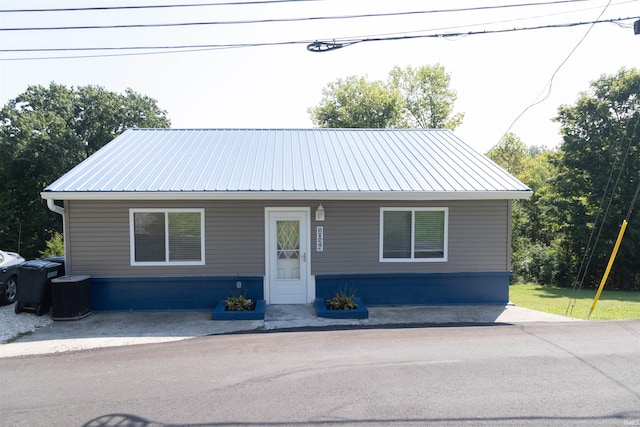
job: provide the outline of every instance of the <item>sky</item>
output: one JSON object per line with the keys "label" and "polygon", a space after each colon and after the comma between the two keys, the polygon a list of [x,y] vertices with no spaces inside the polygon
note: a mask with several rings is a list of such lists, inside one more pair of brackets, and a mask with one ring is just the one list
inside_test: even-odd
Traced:
{"label": "sky", "polygon": [[[561,143],[559,124],[552,121],[561,105],[574,105],[580,92],[589,90],[590,83],[605,74],[612,75],[622,68],[640,68],[640,35],[634,35],[633,22],[640,19],[640,0],[580,0],[568,2],[500,0],[384,0],[300,0],[263,4],[210,5],[214,3],[236,3],[247,0],[48,0],[0,0],[0,102],[2,106],[32,85],[48,86],[51,81],[69,86],[97,85],[122,94],[127,87],[157,100],[159,107],[167,112],[173,128],[313,128],[308,109],[321,102],[323,88],[332,81],[350,76],[385,81],[391,68],[441,64],[451,77],[450,88],[458,93],[454,111],[464,113],[463,124],[454,132],[477,151],[486,152],[509,130],[529,145],[555,147]],[[98,55],[130,54],[134,51],[6,52],[17,49],[141,46],[216,45],[235,45],[226,49],[201,49],[190,52],[94,57]],[[423,38],[364,42],[326,52],[308,52],[305,44],[317,40],[385,38],[391,36],[429,35]],[[5,12],[14,9],[69,8],[74,7],[197,4],[206,3],[210,6],[152,9],[40,12]],[[45,30],[8,30],[18,28],[184,23],[217,23],[176,27]],[[629,17],[636,18],[622,22],[497,33],[490,31],[551,26]],[[387,14],[381,17],[292,20],[288,22],[272,22],[221,24],[227,21],[330,17],[367,14]],[[238,44],[299,42],[280,46],[237,47]],[[38,59],[49,56],[75,56],[93,55],[87,58]],[[498,6],[538,3],[538,5],[494,8]],[[387,15],[399,12],[420,12],[393,16]],[[485,7],[480,11],[459,9]],[[434,37],[453,33],[466,35]]]}

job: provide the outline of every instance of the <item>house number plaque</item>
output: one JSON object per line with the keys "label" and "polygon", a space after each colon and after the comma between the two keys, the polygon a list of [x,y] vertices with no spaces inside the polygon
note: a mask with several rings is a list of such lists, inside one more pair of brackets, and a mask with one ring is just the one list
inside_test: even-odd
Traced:
{"label": "house number plaque", "polygon": [[317,245],[317,249],[316,247],[317,252],[323,252],[323,237],[324,233],[323,230],[323,226],[317,226],[317,240],[316,238]]}

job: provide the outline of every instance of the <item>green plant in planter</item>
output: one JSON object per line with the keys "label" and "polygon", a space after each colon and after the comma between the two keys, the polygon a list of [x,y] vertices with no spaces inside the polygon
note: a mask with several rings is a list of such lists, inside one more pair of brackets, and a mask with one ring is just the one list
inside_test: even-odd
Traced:
{"label": "green plant in planter", "polygon": [[225,309],[229,311],[250,311],[255,309],[255,303],[251,298],[247,298],[243,295],[239,295],[235,296],[231,296],[225,300]]}
{"label": "green plant in planter", "polygon": [[351,289],[352,290],[347,290],[346,287],[344,289],[340,289],[332,298],[325,301],[326,306],[328,310],[352,310],[358,307],[354,300],[355,296],[355,291]]}

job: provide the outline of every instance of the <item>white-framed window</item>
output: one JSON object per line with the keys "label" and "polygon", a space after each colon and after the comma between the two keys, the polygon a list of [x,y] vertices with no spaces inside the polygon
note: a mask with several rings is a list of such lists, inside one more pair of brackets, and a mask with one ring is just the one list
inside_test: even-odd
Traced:
{"label": "white-framed window", "polygon": [[448,257],[448,208],[444,207],[430,208],[384,208],[380,209],[380,247],[379,258],[380,262],[446,262]]}
{"label": "white-framed window", "polygon": [[132,266],[171,265],[205,265],[204,209],[141,209],[130,209],[130,257]]}

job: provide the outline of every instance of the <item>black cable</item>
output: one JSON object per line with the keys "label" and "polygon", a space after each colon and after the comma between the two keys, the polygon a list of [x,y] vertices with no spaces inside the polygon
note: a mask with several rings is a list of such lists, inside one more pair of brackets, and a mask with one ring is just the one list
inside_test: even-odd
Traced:
{"label": "black cable", "polygon": [[[319,43],[352,45],[357,43],[387,41],[407,40],[425,38],[441,38],[461,36],[480,35],[558,28],[563,28],[638,19],[640,16],[635,17],[630,17],[596,21],[544,25],[531,27],[512,28],[508,29],[461,32],[455,32],[439,34],[411,35],[387,37],[380,37],[357,39],[335,39],[327,41],[315,40],[307,40],[271,42],[224,44],[186,45],[158,46],[131,46],[109,47],[86,47],[64,48],[35,48],[13,49],[0,49],[0,52],[8,53],[27,52],[55,52],[78,51],[123,50],[167,50],[171,49],[175,50],[188,49],[219,49],[253,47],[299,44],[312,44]],[[9,58],[0,60],[18,60],[26,58]],[[42,57],[37,59],[46,59],[46,57]]]}
{"label": "black cable", "polygon": [[[639,181],[633,198],[630,204],[626,217],[626,221],[629,222],[632,213],[639,196],[640,190],[640,181]],[[632,142],[638,133],[637,134],[639,123],[640,125],[640,114],[637,119],[632,133],[630,137],[630,142]]]}
{"label": "black cable", "polygon": [[[539,101],[534,101],[523,110],[512,122],[502,136],[496,143],[494,147],[506,136],[518,120],[530,109],[546,100],[551,95],[552,85],[556,75],[573,54],[586,38],[593,28],[595,24],[593,24],[585,33],[579,41],[575,45],[565,58],[556,69],[547,83],[541,92],[536,98],[537,100],[544,91],[544,89],[548,87],[547,95]],[[610,0],[601,11],[596,20],[599,20],[611,4],[612,0]]]}
{"label": "black cable", "polygon": [[[465,27],[476,27],[524,21],[525,21],[569,14],[573,14],[577,12],[582,12],[596,9],[600,10],[601,6],[579,9],[575,9],[567,11],[551,13],[547,13],[542,15],[536,15],[517,18],[511,18],[502,20],[485,22],[470,24],[466,24]],[[401,34],[410,34],[423,33],[427,31],[444,31],[458,28],[461,26],[457,25],[458,26],[453,26],[434,28],[427,30],[420,30],[397,32],[372,34],[359,36],[356,38],[367,38],[387,36],[393,36]],[[626,1],[613,4],[616,6],[640,1],[640,0],[626,0]],[[622,27],[633,28],[633,23],[629,24],[626,26],[619,24],[621,23],[613,22]],[[352,40],[357,37],[349,37],[344,39]],[[340,41],[340,38],[335,39]]]}
{"label": "black cable", "polygon": [[625,219],[628,223],[631,216],[634,207],[638,199],[638,197],[640,193],[640,180],[636,189],[635,194],[630,205],[627,215]]}
{"label": "black cable", "polygon": [[[640,119],[640,115],[636,122],[619,169],[617,177],[612,187],[611,193],[596,236],[590,253],[587,260],[587,256],[594,232],[608,192],[613,174],[619,160],[624,141],[623,135],[619,135],[619,142],[616,151],[616,156],[611,168],[605,189],[601,200],[598,209],[592,230],[588,241],[580,268],[576,277],[578,281],[577,286],[574,286],[574,297],[570,300],[567,313],[571,307],[570,315],[572,314],[576,303],[577,294],[582,288],[588,272],[588,269],[595,254],[596,247],[600,237],[621,177],[628,158]],[[630,216],[637,197],[634,197],[627,215],[627,221]]]}
{"label": "black cable", "polygon": [[147,9],[176,8],[204,7],[219,6],[236,6],[269,4],[288,3],[316,2],[327,0],[255,0],[251,1],[227,2],[211,3],[189,4],[150,5],[118,6],[88,7],[66,8],[25,9],[10,9],[0,10],[0,13],[18,13],[41,12],[66,12],[89,11],[122,10]]}
{"label": "black cable", "polygon": [[464,8],[441,9],[422,11],[388,12],[382,13],[358,14],[294,18],[281,18],[249,20],[216,21],[196,22],[178,23],[144,24],[99,25],[68,26],[48,27],[20,27],[0,28],[0,31],[39,31],[62,30],[82,30],[105,29],[144,28],[167,27],[201,26],[208,25],[228,25],[255,24],[285,22],[315,21],[326,20],[356,19],[415,15],[460,12],[489,10],[522,7],[526,7],[567,3],[572,3],[578,1],[589,1],[587,0],[555,0],[551,1],[536,3],[526,3],[511,5],[483,6]]}

